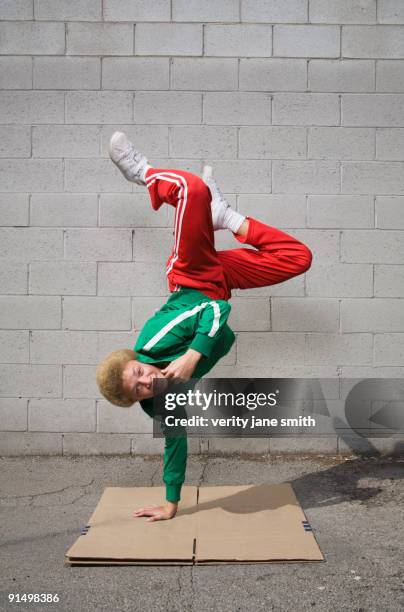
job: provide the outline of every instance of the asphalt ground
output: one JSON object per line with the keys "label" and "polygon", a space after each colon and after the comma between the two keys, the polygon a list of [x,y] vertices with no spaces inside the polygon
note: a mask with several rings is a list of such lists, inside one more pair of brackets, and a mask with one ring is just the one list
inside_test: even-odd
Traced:
{"label": "asphalt ground", "polygon": [[[28,457],[0,459],[0,579],[0,610],[96,611],[163,611],[167,612],[244,611],[321,611],[380,612],[404,611],[404,457],[361,457],[282,455],[277,457],[189,457],[186,484],[229,485],[290,482],[313,528],[316,539],[326,559],[324,563],[280,563],[256,565],[190,566],[81,566],[71,567],[64,564],[64,554],[78,536],[94,509],[105,487],[161,486],[162,457]],[[59,602],[39,604],[8,603],[9,593],[58,593]]]}

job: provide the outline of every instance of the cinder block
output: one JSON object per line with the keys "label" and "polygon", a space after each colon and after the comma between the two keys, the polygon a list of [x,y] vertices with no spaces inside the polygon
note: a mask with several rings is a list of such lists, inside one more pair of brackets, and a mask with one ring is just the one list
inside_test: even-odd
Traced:
{"label": "cinder block", "polygon": [[243,438],[227,438],[225,437],[221,438],[209,438],[209,449],[208,451],[209,455],[220,456],[241,456],[245,455],[266,456],[269,454],[269,448],[270,440],[262,437],[258,438],[249,437]]}
{"label": "cinder block", "polygon": [[99,58],[61,57],[39,57],[34,58],[33,71],[33,87],[36,89],[60,89],[64,90],[75,89],[99,89],[101,81],[101,63]]}
{"label": "cinder block", "polygon": [[36,296],[28,296],[24,295],[14,296],[0,296],[0,303],[1,307],[0,316],[0,327],[10,329],[56,329],[60,328],[61,320],[61,302],[60,297]]}
{"label": "cinder block", "polygon": [[319,437],[310,435],[306,437],[300,436],[294,438],[290,436],[280,437],[271,437],[270,442],[270,455],[279,454],[319,454],[337,454],[337,436],[328,435]]}
{"label": "cinder block", "polygon": [[401,366],[404,362],[404,334],[400,333],[392,334],[385,333],[381,334],[375,334],[374,339],[375,346],[374,347],[374,362],[376,366]]}
{"label": "cinder block", "polygon": [[65,159],[65,190],[71,192],[87,193],[114,192],[131,192],[131,183],[125,180],[117,167],[108,159]]}
{"label": "cinder block", "polygon": [[376,62],[376,90],[382,92],[404,92],[404,61],[398,60],[380,60]]}
{"label": "cinder block", "polygon": [[376,377],[381,378],[389,378],[393,377],[402,378],[404,373],[404,367],[393,367],[357,366],[346,366],[341,368],[340,375],[342,379],[347,378],[372,378]]}
{"label": "cinder block", "polygon": [[84,330],[127,330],[131,329],[131,309],[130,300],[126,297],[78,297],[69,296],[63,298],[63,329]]}
{"label": "cinder block", "polygon": [[377,196],[375,205],[376,227],[384,229],[404,229],[404,217],[403,213],[404,201],[404,197]]}
{"label": "cinder block", "polygon": [[33,0],[2,0],[0,7],[0,19],[5,20],[29,20],[33,18]]}
{"label": "cinder block", "polygon": [[373,26],[348,26],[342,26],[342,56],[346,57],[367,58],[404,58],[404,28],[400,26],[377,25]]}
{"label": "cinder block", "polygon": [[165,296],[167,292],[167,279],[165,274],[164,267],[161,263],[106,263],[100,262],[98,268],[98,295],[117,296]]}
{"label": "cinder block", "polygon": [[338,160],[349,159],[374,159],[375,155],[375,130],[371,128],[314,127],[308,129],[308,158],[334,159]]}
{"label": "cinder block", "polygon": [[234,297],[231,302],[231,310],[229,318],[229,324],[234,331],[268,331],[270,328],[270,306],[269,299],[264,297],[251,297],[247,298],[241,297]]}
{"label": "cinder block", "polygon": [[29,363],[29,330],[0,330],[0,362],[5,363]]}
{"label": "cinder block", "polygon": [[236,57],[240,56],[259,57],[270,57],[272,54],[272,26],[268,25],[252,25],[238,24],[236,25],[209,25],[205,26],[204,33],[205,40],[204,47],[204,54],[208,56],[225,56]]}
{"label": "cinder block", "polygon": [[277,366],[290,365],[294,364],[297,365],[302,363],[304,358],[304,333],[250,332],[240,332],[237,336],[237,366],[258,366],[260,367],[273,366],[276,362]]}
{"label": "cinder block", "polygon": [[202,115],[202,94],[191,92],[176,92],[167,92],[162,96],[154,92],[137,92],[135,95],[135,123],[174,124],[201,123]]}
{"label": "cinder block", "polygon": [[7,261],[3,260],[0,269],[0,285],[2,294],[27,294],[28,274],[28,267],[27,263],[15,261]]}
{"label": "cinder block", "polygon": [[361,194],[365,193],[374,194],[404,194],[404,162],[343,162],[341,169],[342,173],[341,192],[346,193],[353,194],[357,193]]}
{"label": "cinder block", "polygon": [[274,195],[270,194],[266,195],[244,195],[242,194],[238,196],[238,203],[237,210],[243,214],[248,215],[261,221],[269,225],[277,227],[304,227],[306,214],[306,198],[301,195]]}
{"label": "cinder block", "polygon": [[145,194],[102,194],[100,200],[100,220],[99,225],[109,227],[167,227],[167,210],[164,208],[159,210],[157,214],[151,207],[149,195]]}
{"label": "cinder block", "polygon": [[[24,365],[4,364],[0,366],[0,376],[2,381],[2,385],[0,391],[0,396],[5,397],[41,397],[60,398],[62,390],[62,374],[60,366],[50,365]],[[49,327],[53,327],[50,323]]]}
{"label": "cinder block", "polygon": [[241,125],[258,125],[271,123],[271,108],[270,95],[262,93],[245,92],[239,93],[217,92],[204,94],[204,123],[210,124]]}
{"label": "cinder block", "polygon": [[130,433],[143,434],[147,433],[151,434],[153,429],[153,420],[144,412],[139,403],[134,403],[130,408],[125,408],[114,405],[109,402],[101,400],[97,404],[97,431],[104,433]]}
{"label": "cinder block", "polygon": [[31,332],[30,351],[30,357],[31,363],[60,364],[93,364],[97,362],[97,332],[45,331],[47,332],[36,331]]}
{"label": "cinder block", "polygon": [[28,225],[28,217],[29,207],[28,194],[0,194],[0,226],[24,226]]}
{"label": "cinder block", "polygon": [[305,363],[317,365],[371,365],[373,357],[373,337],[371,333],[339,334],[316,334],[307,334],[305,350]]}
{"label": "cinder block", "polygon": [[63,455],[76,455],[80,456],[91,455],[129,455],[131,448],[131,439],[130,435],[120,434],[114,434],[68,433],[63,436]]}
{"label": "cinder block", "polygon": [[64,92],[58,92],[16,91],[10,92],[5,91],[0,93],[0,123],[13,124],[42,124],[63,123],[64,119]]}
{"label": "cinder block", "polygon": [[40,23],[33,21],[26,21],[8,22],[4,21],[0,26],[0,54],[50,55],[65,54],[65,28],[63,23]]}
{"label": "cinder block", "polygon": [[32,57],[24,57],[4,56],[0,58],[0,89],[30,89],[32,86]]}
{"label": "cinder block", "polygon": [[239,128],[239,157],[249,159],[253,158],[284,159],[297,159],[306,157],[306,127],[251,126]]}
{"label": "cinder block", "polygon": [[362,125],[380,127],[384,126],[389,127],[400,127],[404,125],[404,95],[390,94],[375,94],[371,95],[361,94],[344,94],[342,97],[342,125],[360,126]]}
{"label": "cinder block", "polygon": [[270,59],[240,58],[240,90],[253,91],[305,91],[307,87],[307,61],[303,59],[292,59],[272,58]]}
{"label": "cinder block", "polygon": [[232,127],[212,126],[175,126],[170,129],[170,153],[174,156],[178,156],[182,155],[193,158],[230,158],[232,159],[237,157],[237,133],[236,128]]}
{"label": "cinder block", "polygon": [[101,152],[102,156],[109,159],[108,145],[113,132],[116,130],[125,132],[130,140],[135,143],[138,150],[143,151],[154,166],[154,157],[163,156],[168,156],[168,127],[160,125],[124,125],[120,124],[115,126],[107,125],[101,127]]}
{"label": "cinder block", "polygon": [[402,232],[389,230],[345,230],[342,232],[341,251],[341,260],[346,262],[371,263],[390,263],[393,261],[400,261],[404,256],[404,244],[402,238]]}
{"label": "cinder block", "polygon": [[273,124],[302,125],[339,125],[340,121],[339,98],[337,94],[319,93],[280,93],[273,96]]}
{"label": "cinder block", "polygon": [[156,0],[152,3],[147,0],[136,0],[136,3],[131,0],[104,0],[104,21],[111,21],[170,21],[170,0]]}
{"label": "cinder block", "polygon": [[375,60],[352,60],[346,59],[326,60],[314,59],[308,61],[308,78],[309,88],[311,91],[328,92],[365,92],[374,91],[375,85]]}
{"label": "cinder block", "polygon": [[239,21],[239,0],[222,0],[219,4],[214,0],[205,0],[203,3],[198,0],[173,0],[172,5],[172,17],[173,21],[185,21],[190,22],[194,21],[203,22],[235,22]]}
{"label": "cinder block", "polygon": [[132,440],[132,455],[160,455],[164,450],[164,438],[153,438],[151,434],[139,434],[134,436]]}
{"label": "cinder block", "polygon": [[1,431],[27,431],[27,408],[28,400],[24,399],[4,398],[0,400],[0,427]]}
{"label": "cinder block", "polygon": [[341,330],[343,333],[350,332],[402,332],[404,328],[404,313],[403,304],[401,299],[389,299],[379,298],[367,299],[363,298],[351,299],[342,299],[341,306]]}
{"label": "cinder block", "polygon": [[100,126],[74,126],[54,125],[52,126],[33,126],[32,151],[34,157],[46,157],[44,158],[61,157],[95,157],[99,154]]}
{"label": "cinder block", "polygon": [[374,227],[374,209],[373,198],[369,196],[308,196],[308,227],[329,228],[369,228]]}
{"label": "cinder block", "polygon": [[270,162],[266,161],[237,160],[231,161],[224,161],[218,160],[214,162],[215,178],[220,186],[220,188],[223,192],[252,193],[262,192],[267,193],[271,191],[271,181]]}
{"label": "cinder block", "polygon": [[50,455],[60,455],[62,452],[62,434],[44,433],[28,433],[23,432],[13,433],[0,433],[0,454],[3,456],[13,456]]}
{"label": "cinder block", "polygon": [[366,24],[371,24],[376,22],[376,0],[362,0],[359,2],[353,2],[350,0],[338,0],[338,2],[331,0],[310,0],[309,9],[309,14],[310,22],[315,23],[332,23],[341,24],[345,23]]}
{"label": "cinder block", "polygon": [[295,23],[306,22],[308,18],[308,4],[307,0],[290,0],[286,3],[282,0],[243,0],[241,4],[241,20],[246,22],[250,21],[257,22],[272,22],[276,23],[289,22]]}
{"label": "cinder block", "polygon": [[175,55],[198,56],[202,55],[203,49],[203,28],[201,24],[158,23],[160,24],[144,23],[137,23],[135,33],[135,55]]}
{"label": "cinder block", "polygon": [[30,157],[31,153],[31,130],[29,126],[21,126],[12,125],[8,126],[0,126],[0,157],[11,158],[15,158]]}
{"label": "cinder block", "polygon": [[275,331],[302,331],[331,332],[338,331],[339,325],[339,304],[337,299],[327,298],[322,299],[305,297],[301,298],[288,298],[274,297],[272,300],[271,312],[272,328]]}
{"label": "cinder block", "polygon": [[272,162],[273,170],[273,187],[272,191],[275,193],[302,193],[321,194],[340,193],[340,173],[339,164],[335,162],[314,161],[310,160],[306,161],[279,161],[275,160]]}
{"label": "cinder block", "polygon": [[317,260],[311,267],[309,272],[306,276],[306,290],[308,296],[329,297],[372,297],[373,293],[373,266],[370,264],[323,263]]}
{"label": "cinder block", "polygon": [[394,264],[390,265],[374,265],[374,293],[375,297],[404,297],[404,266]]}
{"label": "cinder block", "polygon": [[149,228],[140,228],[135,230],[134,237],[134,261],[137,263],[149,263],[154,262],[158,263],[165,262],[171,253],[174,246],[174,238],[172,229],[160,228],[155,229]]}
{"label": "cinder block", "polygon": [[178,90],[199,90],[204,91],[225,90],[225,91],[238,89],[238,60],[235,58],[185,58],[175,57],[171,59],[171,80],[172,88]]}
{"label": "cinder block", "polygon": [[169,58],[132,57],[128,58],[119,58],[117,57],[111,58],[106,57],[102,59],[102,89],[125,90],[162,90],[169,89]]}
{"label": "cinder block", "polygon": [[29,401],[28,412],[28,427],[29,431],[55,432],[88,432],[95,431],[96,423],[96,414],[95,401],[86,399],[80,400],[76,399],[72,400],[58,399],[33,399]]}
{"label": "cinder block", "polygon": [[52,259],[56,257],[63,258],[63,235],[62,230],[50,229],[22,228],[0,228],[0,257],[29,262],[33,259],[39,260],[44,259]]}
{"label": "cinder block", "polygon": [[[313,254],[313,264],[317,261],[335,263],[339,258],[339,250],[340,232],[336,230],[332,230],[300,229],[295,229],[292,234],[309,247]],[[310,274],[310,269],[307,273]]]}
{"label": "cinder block", "polygon": [[304,348],[304,334],[294,333],[265,332],[267,333],[250,332],[246,333],[240,332],[237,336],[237,366],[258,366],[262,368],[276,364],[277,367],[294,365],[298,365],[303,362]]}
{"label": "cinder block", "polygon": [[103,0],[93,0],[89,3],[88,0],[35,0],[35,19],[40,20],[69,21],[99,21],[102,17],[101,5]]}
{"label": "cinder block", "polygon": [[66,398],[77,398],[81,399],[86,398],[95,399],[103,397],[99,391],[96,381],[96,365],[92,366],[86,365],[65,365],[63,368],[63,396]]}
{"label": "cinder block", "polygon": [[296,57],[339,57],[340,53],[340,30],[339,26],[333,25],[275,25],[273,29],[273,56]]}
{"label": "cinder block", "polygon": [[404,23],[404,6],[401,0],[379,0],[378,5],[378,21],[381,23]]}
{"label": "cinder block", "polygon": [[376,159],[397,160],[404,161],[404,128],[391,128],[393,129],[385,128],[376,129]]}
{"label": "cinder block", "polygon": [[[138,332],[136,332],[132,329],[131,331],[121,332],[98,332],[98,347],[97,364],[101,361],[111,352],[121,348],[128,348],[133,350],[135,344],[138,336]],[[162,304],[161,298],[155,298],[153,299],[159,299]]]}
{"label": "cinder block", "polygon": [[[84,227],[86,226],[93,227],[97,225],[98,204],[96,194],[71,194],[62,193],[58,194],[32,194],[30,204],[30,226],[49,226],[64,227],[68,226],[72,227],[77,226]],[[37,139],[38,145],[45,147],[45,143],[42,143],[40,135]],[[53,135],[58,131],[56,126],[50,130],[56,129]],[[62,135],[64,131],[62,128]]]}
{"label": "cinder block", "polygon": [[93,91],[95,92],[66,92],[66,123],[87,123],[91,124],[106,123],[132,122],[132,92],[127,92]]}
{"label": "cinder block", "polygon": [[99,228],[88,229],[70,229],[66,230],[65,245],[65,255],[66,259],[79,259],[89,261],[99,260],[116,261],[132,261],[132,233],[131,229]]}
{"label": "cinder block", "polygon": [[63,191],[63,168],[61,160],[17,159],[19,160],[0,160],[0,174],[5,177],[2,186],[3,191],[14,192],[29,191],[34,192],[59,191]]}
{"label": "cinder block", "polygon": [[126,24],[94,23],[69,23],[67,26],[67,36],[66,41],[67,49],[66,53],[72,55],[132,55],[133,51],[134,30],[132,25]]}

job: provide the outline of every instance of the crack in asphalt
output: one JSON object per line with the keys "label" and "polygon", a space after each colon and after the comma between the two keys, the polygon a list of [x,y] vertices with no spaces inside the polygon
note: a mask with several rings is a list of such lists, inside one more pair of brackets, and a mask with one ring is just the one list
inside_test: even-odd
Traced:
{"label": "crack in asphalt", "polygon": [[[8,496],[0,497],[0,501],[4,501],[8,500],[29,498],[31,499],[30,504],[32,504],[35,499],[42,496],[55,494],[58,493],[62,493],[68,489],[79,488],[85,488],[92,485],[96,479],[94,478],[88,483],[81,484],[79,485],[75,484],[64,487],[62,489],[47,491],[35,494],[20,495]],[[85,493],[79,496],[76,500],[85,495]],[[73,503],[72,501],[68,504]]]}

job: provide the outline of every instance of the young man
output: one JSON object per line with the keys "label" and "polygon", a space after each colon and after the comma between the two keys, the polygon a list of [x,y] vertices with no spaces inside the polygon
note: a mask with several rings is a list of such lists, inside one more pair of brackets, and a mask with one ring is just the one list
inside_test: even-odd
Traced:
{"label": "young man", "polygon": [[[230,349],[236,337],[226,322],[231,308],[228,302],[233,288],[242,289],[272,285],[304,273],[311,266],[312,254],[308,247],[290,235],[250,217],[245,217],[232,209],[224,198],[211,175],[211,168],[205,165],[203,178],[182,170],[153,168],[122,132],[114,132],[110,142],[110,156],[128,181],[147,186],[153,209],[157,211],[164,202],[175,207],[174,244],[166,268],[170,296],[166,303],[143,327],[133,350],[123,349],[111,352],[97,368],[97,382],[103,396],[115,405],[130,406],[138,400],[146,413],[153,418],[153,403],[151,399],[155,390],[164,391],[172,378],[183,382],[203,377]],[[166,503],[160,506],[148,506],[134,511],[134,516],[148,516],[148,521],[169,519],[175,516],[185,475],[187,455],[187,437],[169,437],[163,427],[165,438],[163,478],[166,488]],[[216,251],[214,245],[214,230],[229,229],[240,243],[251,245],[254,249],[242,248]]]}

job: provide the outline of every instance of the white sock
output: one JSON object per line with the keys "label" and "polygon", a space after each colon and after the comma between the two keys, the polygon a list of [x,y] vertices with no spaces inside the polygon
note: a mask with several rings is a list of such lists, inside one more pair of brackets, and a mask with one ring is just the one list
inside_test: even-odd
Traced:
{"label": "white sock", "polygon": [[226,209],[223,222],[225,227],[236,234],[246,217],[234,210],[230,206]]}
{"label": "white sock", "polygon": [[141,178],[144,182],[146,185],[146,173],[148,170],[149,169],[154,167],[148,164],[145,164],[144,169],[143,167]]}

